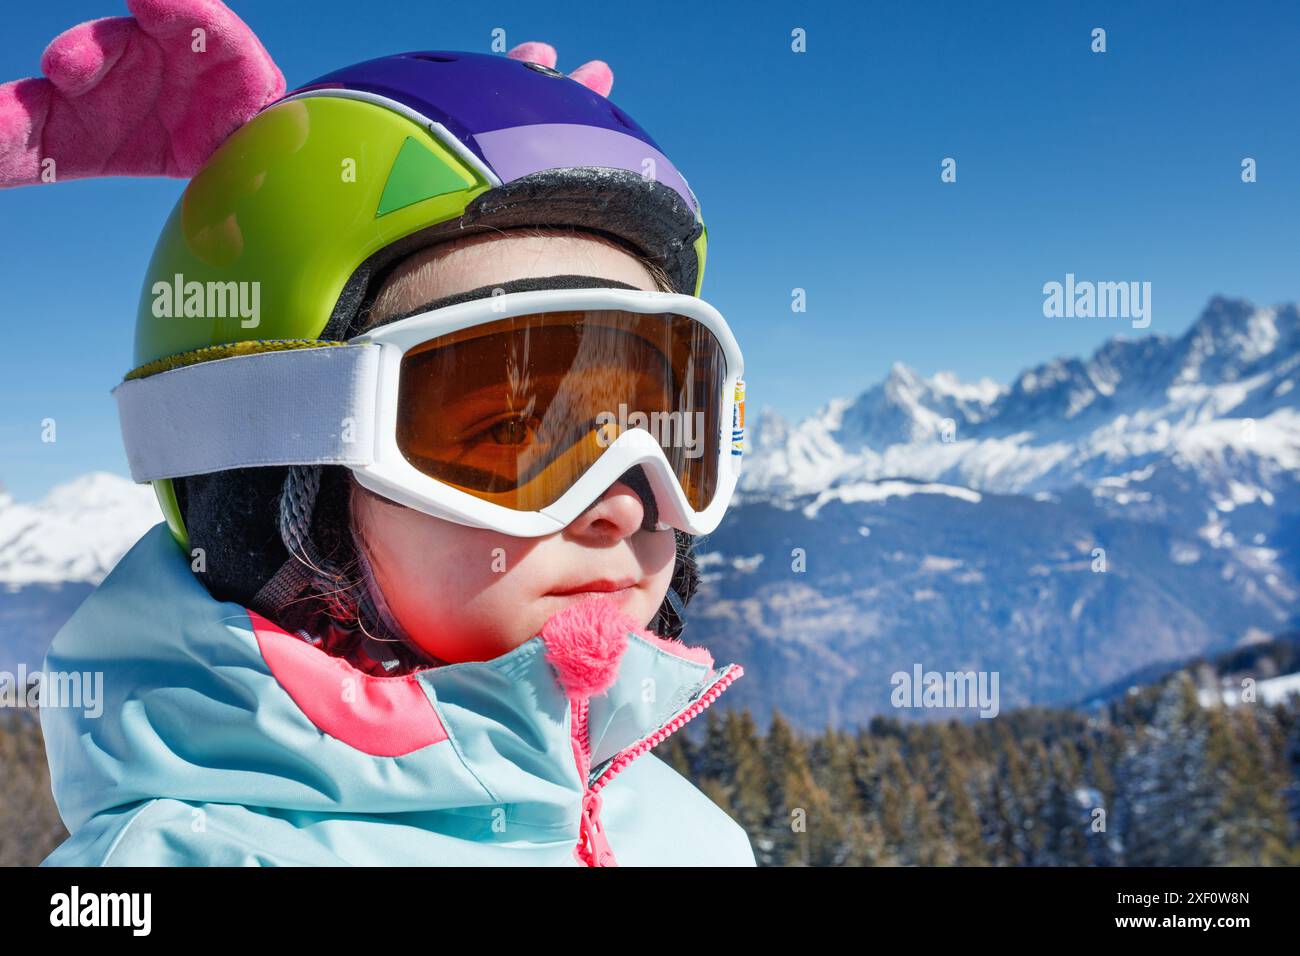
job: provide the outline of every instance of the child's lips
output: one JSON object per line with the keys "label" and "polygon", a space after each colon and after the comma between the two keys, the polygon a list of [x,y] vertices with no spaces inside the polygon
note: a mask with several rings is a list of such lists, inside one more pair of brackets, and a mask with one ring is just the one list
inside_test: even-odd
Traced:
{"label": "child's lips", "polygon": [[624,596],[636,587],[637,580],[630,578],[616,580],[604,579],[594,580],[554,589],[548,592],[547,596],[574,597],[584,597],[594,594],[605,595],[616,598]]}

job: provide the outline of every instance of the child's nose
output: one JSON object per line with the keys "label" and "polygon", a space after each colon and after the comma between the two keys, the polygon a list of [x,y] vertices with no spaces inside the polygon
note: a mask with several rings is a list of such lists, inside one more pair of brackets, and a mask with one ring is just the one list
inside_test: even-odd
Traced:
{"label": "child's nose", "polygon": [[658,522],[658,509],[652,490],[642,468],[639,464],[626,472],[578,517],[568,526],[571,533],[621,538],[629,536],[639,529],[653,530]]}

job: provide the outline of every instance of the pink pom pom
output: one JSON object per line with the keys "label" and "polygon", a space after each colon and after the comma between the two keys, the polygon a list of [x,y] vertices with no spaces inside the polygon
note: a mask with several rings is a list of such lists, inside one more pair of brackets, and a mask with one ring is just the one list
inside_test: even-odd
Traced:
{"label": "pink pom pom", "polygon": [[613,74],[611,69],[604,61],[594,60],[585,63],[572,72],[569,76],[601,95],[607,97],[613,85]]}
{"label": "pink pom pom", "polygon": [[527,62],[535,63],[554,69],[557,61],[557,53],[554,47],[546,43],[535,41],[530,41],[518,45],[507,52],[507,57]]}
{"label": "pink pom pom", "polygon": [[[593,60],[581,65],[568,76],[602,96],[608,96],[613,84],[613,72],[605,61]],[[517,45],[506,53],[507,57],[525,62],[530,62],[555,69],[557,61],[557,52],[553,46],[539,41],[530,41]]]}
{"label": "pink pom pom", "polygon": [[588,697],[604,692],[616,679],[619,663],[626,650],[629,635],[635,635],[660,650],[676,657],[712,668],[715,661],[706,647],[685,645],[681,640],[664,638],[639,625],[634,618],[622,611],[614,599],[593,595],[571,605],[553,615],[542,627],[541,634],[548,650],[547,659],[554,666],[567,693],[574,698]]}
{"label": "pink pom pom", "polygon": [[566,607],[552,616],[542,628],[541,635],[548,649],[547,660],[555,667],[561,683],[570,697],[580,698],[602,693],[615,681],[620,660],[627,647],[627,633],[642,631],[636,621],[621,610],[615,599],[593,595]]}

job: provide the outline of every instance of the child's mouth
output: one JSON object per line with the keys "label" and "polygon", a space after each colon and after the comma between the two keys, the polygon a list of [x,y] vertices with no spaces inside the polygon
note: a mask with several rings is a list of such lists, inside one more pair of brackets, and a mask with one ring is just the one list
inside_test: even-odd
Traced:
{"label": "child's mouth", "polygon": [[632,579],[621,579],[617,581],[606,579],[600,579],[560,588],[548,592],[548,596],[572,597],[585,597],[593,595],[602,595],[617,599],[622,597],[635,588],[637,582]]}

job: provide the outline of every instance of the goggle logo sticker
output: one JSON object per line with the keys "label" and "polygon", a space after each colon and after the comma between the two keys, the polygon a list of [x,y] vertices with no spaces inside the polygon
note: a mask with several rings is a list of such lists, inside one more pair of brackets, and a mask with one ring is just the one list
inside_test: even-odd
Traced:
{"label": "goggle logo sticker", "polygon": [[744,421],[745,381],[737,380],[734,393],[732,440],[731,445],[733,455],[742,455],[744,440]]}

